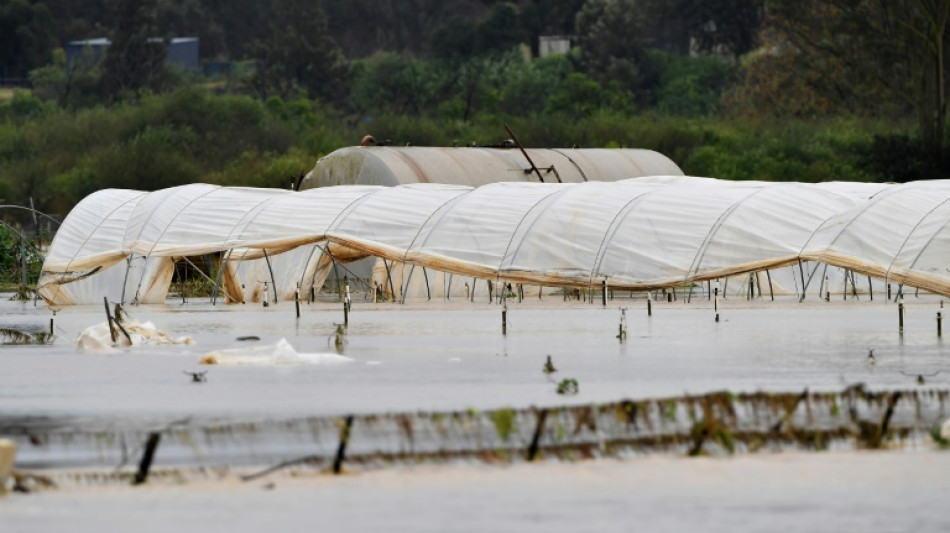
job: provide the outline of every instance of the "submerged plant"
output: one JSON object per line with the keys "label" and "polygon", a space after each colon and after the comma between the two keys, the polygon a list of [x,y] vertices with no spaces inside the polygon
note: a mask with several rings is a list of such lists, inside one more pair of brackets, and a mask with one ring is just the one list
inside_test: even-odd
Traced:
{"label": "submerged plant", "polygon": [[507,441],[515,427],[516,412],[511,408],[504,408],[491,412],[489,416],[495,426],[496,431],[499,437],[503,441]]}
{"label": "submerged plant", "polygon": [[944,436],[941,430],[941,425],[933,425],[930,431],[930,434],[933,440],[938,447],[943,450],[950,449],[950,439]]}
{"label": "submerged plant", "polygon": [[14,329],[0,328],[0,344],[13,345],[43,345],[50,344],[53,339],[53,335],[44,331],[32,332],[32,333]]}
{"label": "submerged plant", "polygon": [[558,385],[556,392],[561,395],[576,395],[579,391],[579,385],[576,379],[570,378],[563,379]]}

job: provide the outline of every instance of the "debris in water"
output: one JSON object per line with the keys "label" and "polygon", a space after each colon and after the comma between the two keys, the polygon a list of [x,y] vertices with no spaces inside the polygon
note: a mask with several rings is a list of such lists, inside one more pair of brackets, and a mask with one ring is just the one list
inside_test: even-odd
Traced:
{"label": "debris in water", "polygon": [[558,371],[554,366],[550,355],[547,355],[547,359],[543,367],[543,372],[546,374],[550,374]]}
{"label": "debris in water", "polygon": [[901,371],[901,374],[911,377],[916,377],[917,385],[925,385],[926,383],[925,377],[934,377],[941,373],[939,371],[928,374],[911,374]]}
{"label": "debris in water", "polygon": [[282,338],[277,343],[247,348],[224,349],[208,352],[199,359],[199,364],[210,365],[287,365],[310,364],[336,364],[353,362],[351,358],[331,353],[298,353],[286,339]]}
{"label": "debris in water", "polygon": [[259,341],[261,337],[251,335],[249,336],[241,336],[237,337],[236,341]]}
{"label": "debris in water", "polygon": [[196,372],[183,371],[183,373],[192,376],[192,382],[201,383],[207,382],[207,376],[206,378],[207,371]]}
{"label": "debris in water", "polygon": [[193,344],[193,340],[189,337],[173,337],[157,329],[152,322],[141,322],[134,320],[124,324],[124,330],[129,334],[119,336],[113,341],[108,322],[104,322],[87,328],[82,332],[77,340],[77,345],[82,352],[92,352],[107,353],[113,351],[115,346],[169,345],[174,344]]}

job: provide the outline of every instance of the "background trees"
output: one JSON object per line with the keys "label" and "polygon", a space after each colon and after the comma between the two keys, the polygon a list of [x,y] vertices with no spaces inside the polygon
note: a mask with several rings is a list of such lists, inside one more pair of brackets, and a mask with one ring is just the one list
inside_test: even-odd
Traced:
{"label": "background trees", "polygon": [[[920,138],[927,150],[936,153],[943,149],[947,115],[947,50],[950,25],[950,0],[900,0],[878,1],[824,0],[792,0],[770,6],[771,23],[796,53],[801,55],[810,67],[835,75],[822,76],[823,91],[837,91],[857,100],[866,107],[873,108],[876,96],[881,95],[910,107],[916,115]],[[874,95],[869,103],[864,102],[868,95]]]}
{"label": "background trees", "polygon": [[0,0],[0,77],[25,77],[30,69],[50,62],[53,45],[53,35],[52,18],[47,7],[42,4],[34,4],[26,0]]}
{"label": "background trees", "polygon": [[342,52],[329,34],[327,21],[320,2],[311,0],[275,0],[269,3],[273,11],[269,34],[253,43],[251,51],[257,61],[257,71],[251,82],[258,95],[265,97],[271,94],[287,97],[301,90],[311,97],[333,102],[342,100],[348,88],[347,72]]}
{"label": "background trees", "polygon": [[158,8],[156,0],[111,0],[110,4],[116,15],[116,24],[111,34],[111,45],[108,49],[102,65],[101,87],[107,100],[113,101],[125,95],[133,95],[143,89],[159,89],[164,73],[165,48],[157,24]]}
{"label": "background trees", "polygon": [[[0,73],[31,80],[28,91],[0,87],[0,197],[23,203],[30,197],[46,209],[64,210],[81,194],[107,186],[150,188],[188,181],[280,186],[311,166],[316,156],[370,134],[402,144],[495,144],[507,137],[499,125],[512,124],[525,144],[536,146],[640,146],[667,153],[689,173],[736,179],[925,179],[950,174],[946,129],[947,113],[946,48],[950,0],[321,0],[143,0],[0,0]],[[179,72],[165,67],[163,39],[179,36],[199,37],[207,72]],[[63,48],[68,41],[108,36],[114,43],[104,61],[67,69]],[[538,57],[540,35],[571,35],[574,47],[566,54]]]}

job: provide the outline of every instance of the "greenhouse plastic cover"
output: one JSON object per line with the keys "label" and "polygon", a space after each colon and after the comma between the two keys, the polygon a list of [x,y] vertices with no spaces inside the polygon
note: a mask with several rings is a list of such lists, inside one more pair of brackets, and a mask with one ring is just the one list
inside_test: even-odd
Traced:
{"label": "greenhouse plastic cover", "polygon": [[[525,149],[526,157],[519,149],[509,148],[464,147],[460,148],[432,147],[403,147],[377,146],[373,147],[347,147],[339,149],[320,159],[313,170],[302,182],[300,189],[355,184],[392,186],[416,183],[440,183],[473,186],[480,186],[497,182],[511,182],[578,183],[588,181],[615,181],[637,177],[660,175],[682,175],[680,168],[671,160],[658,152],[641,149]],[[532,164],[537,168],[537,173],[532,170]]]}
{"label": "greenhouse plastic cover", "polygon": [[[613,288],[646,289],[667,287],[811,261],[950,295],[950,181],[915,182],[901,185],[740,182],[672,176],[571,184],[497,183],[476,188],[442,184],[416,184],[393,187],[343,186],[293,191],[189,185],[149,193],[121,190],[102,190],[84,199],[69,215],[52,243],[41,281],[40,295],[54,304],[94,303],[107,293],[117,300],[163,301],[171,278],[169,267],[176,258],[216,253],[230,262],[224,285],[234,294],[254,278],[270,280],[275,297],[288,298],[327,271],[329,262],[372,256],[477,278],[549,286],[585,287],[606,280]],[[109,279],[106,291],[97,279]],[[232,302],[247,295],[229,294]]]}

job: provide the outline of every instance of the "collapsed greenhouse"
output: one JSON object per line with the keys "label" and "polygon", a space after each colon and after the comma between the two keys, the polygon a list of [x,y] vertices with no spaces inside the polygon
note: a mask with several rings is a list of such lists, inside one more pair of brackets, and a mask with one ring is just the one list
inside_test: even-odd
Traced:
{"label": "collapsed greenhouse", "polygon": [[164,303],[176,262],[211,253],[216,260],[215,290],[230,302],[287,299],[319,290],[335,265],[366,257],[379,258],[372,285],[395,300],[404,299],[412,284],[424,278],[425,290],[473,296],[478,281],[549,287],[600,287],[603,282],[617,289],[643,290],[672,287],[788,266],[798,273],[802,292],[822,263],[854,273],[950,296],[950,272],[946,260],[950,243],[950,181],[933,181],[902,184],[729,182],[706,178],[662,175],[611,182],[553,183],[494,183],[475,188],[461,185],[420,183],[393,187],[345,185],[298,191],[221,187],[197,183],[158,191],[101,190],[87,197],[71,212],[53,241],[43,268],[39,294],[52,305],[95,303],[105,296],[120,302]]}

